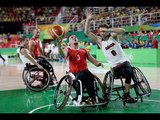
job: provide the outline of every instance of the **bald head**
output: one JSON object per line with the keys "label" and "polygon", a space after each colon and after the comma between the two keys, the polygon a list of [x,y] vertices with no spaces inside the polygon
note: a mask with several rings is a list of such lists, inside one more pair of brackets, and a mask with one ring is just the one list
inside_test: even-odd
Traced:
{"label": "bald head", "polygon": [[40,33],[40,29],[35,29],[33,32],[34,37],[37,38],[39,37]]}

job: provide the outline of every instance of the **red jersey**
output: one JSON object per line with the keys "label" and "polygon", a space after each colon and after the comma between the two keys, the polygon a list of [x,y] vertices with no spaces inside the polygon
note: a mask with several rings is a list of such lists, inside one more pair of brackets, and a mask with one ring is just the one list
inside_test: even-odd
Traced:
{"label": "red jersey", "polygon": [[35,43],[34,51],[33,51],[35,58],[38,58],[39,54],[40,41],[38,39],[38,41],[33,37],[29,40],[33,40]]}
{"label": "red jersey", "polygon": [[69,62],[69,72],[74,73],[76,73],[84,70],[87,69],[87,60],[86,62],[87,58],[87,51],[84,49],[76,49],[78,50],[74,49],[68,48]]}

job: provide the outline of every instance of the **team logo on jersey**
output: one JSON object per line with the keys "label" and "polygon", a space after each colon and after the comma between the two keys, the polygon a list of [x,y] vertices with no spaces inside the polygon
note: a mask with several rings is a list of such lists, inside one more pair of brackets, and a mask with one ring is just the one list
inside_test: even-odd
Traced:
{"label": "team logo on jersey", "polygon": [[104,48],[107,50],[114,46],[115,44],[116,43],[112,43],[106,47]]}

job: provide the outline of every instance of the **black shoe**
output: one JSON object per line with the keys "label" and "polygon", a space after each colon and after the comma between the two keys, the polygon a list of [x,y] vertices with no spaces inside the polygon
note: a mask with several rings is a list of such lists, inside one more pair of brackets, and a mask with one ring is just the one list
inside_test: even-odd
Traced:
{"label": "black shoe", "polygon": [[129,95],[129,93],[125,93],[122,98],[126,103],[133,103],[138,102],[136,100]]}

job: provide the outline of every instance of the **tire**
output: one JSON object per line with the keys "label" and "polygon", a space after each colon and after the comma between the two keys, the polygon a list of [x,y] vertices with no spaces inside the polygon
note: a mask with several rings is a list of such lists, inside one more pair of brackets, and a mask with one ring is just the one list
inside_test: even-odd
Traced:
{"label": "tire", "polygon": [[22,78],[25,83],[25,76],[28,70],[25,68],[27,67],[25,67],[22,73]]}
{"label": "tire", "polygon": [[[48,72],[44,69],[39,69],[38,67],[34,67],[28,70],[29,71],[24,71],[24,72],[22,76],[24,76],[24,80],[25,84],[29,90],[30,89],[32,91],[36,92],[40,92],[44,90],[49,86],[50,80],[50,76]],[[35,83],[40,85],[36,85],[36,86],[32,84],[36,84]]]}
{"label": "tire", "polygon": [[42,57],[38,57],[38,58],[37,62],[45,68],[48,72],[50,76],[50,81],[51,79],[50,83],[53,84],[55,80],[56,82],[57,80],[57,78],[55,74],[54,75],[54,70],[52,65],[51,65],[49,61],[48,61]]}
{"label": "tire", "polygon": [[112,74],[111,71],[108,71],[105,75],[104,79],[103,84],[106,90],[106,92],[108,101],[107,105],[108,104],[110,100],[112,95],[113,83],[113,79],[114,79]]}
{"label": "tire", "polygon": [[95,81],[94,84],[95,90],[96,94],[95,92],[96,98],[96,102],[99,103],[106,103],[103,105],[107,105],[109,101],[108,102],[108,98],[105,87],[104,86],[100,79],[95,75],[94,76]]}
{"label": "tire", "polygon": [[139,89],[136,89],[137,93],[141,96],[146,96],[144,95],[150,96],[151,92],[151,89],[149,84],[146,78],[142,72],[138,67],[133,67],[133,69],[135,80],[134,80],[136,85],[137,85]]}
{"label": "tire", "polygon": [[54,99],[54,105],[57,110],[62,110],[66,104],[71,93],[72,87],[72,82],[73,82],[71,77],[70,75],[66,75],[62,77],[59,82],[55,90]]}
{"label": "tire", "polygon": [[37,60],[37,62],[41,65],[48,71],[50,75],[54,75],[54,70],[52,66],[49,62],[50,61],[48,61],[44,58],[39,56]]}

